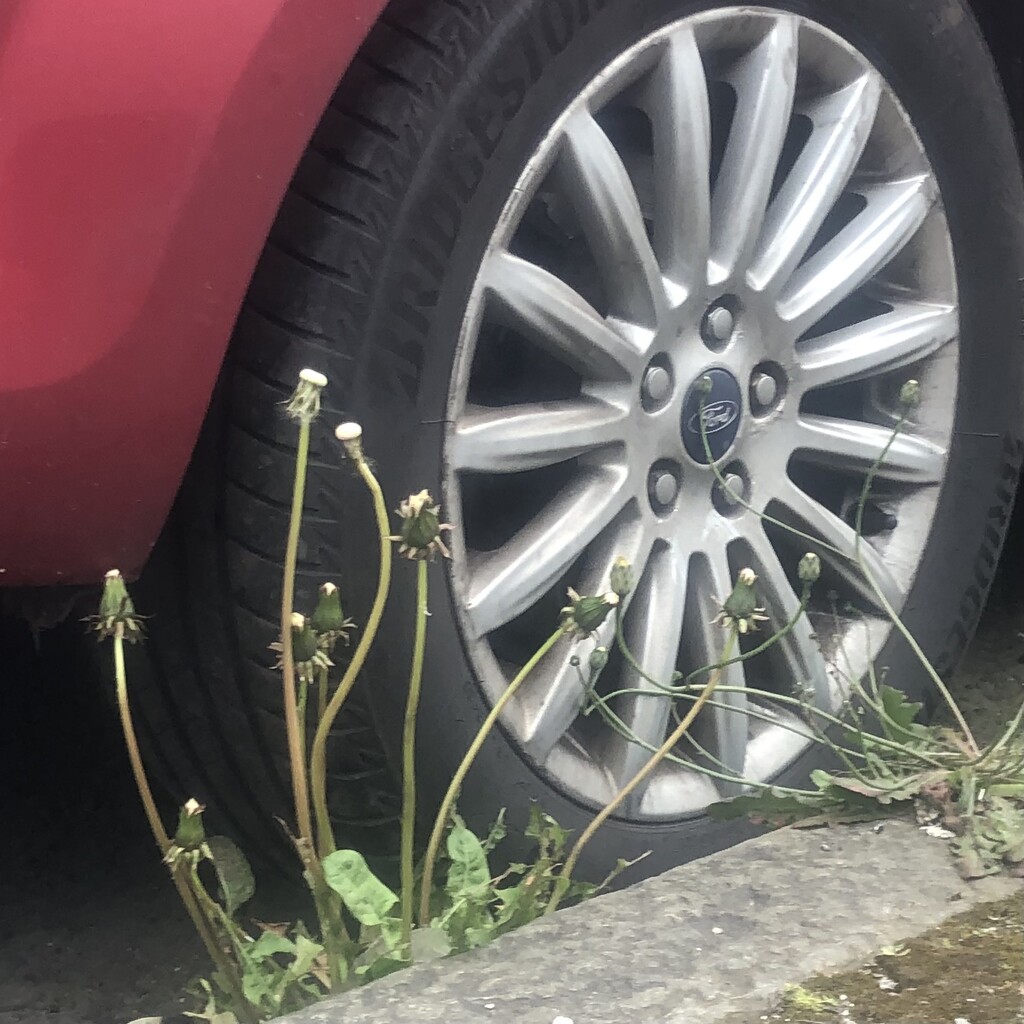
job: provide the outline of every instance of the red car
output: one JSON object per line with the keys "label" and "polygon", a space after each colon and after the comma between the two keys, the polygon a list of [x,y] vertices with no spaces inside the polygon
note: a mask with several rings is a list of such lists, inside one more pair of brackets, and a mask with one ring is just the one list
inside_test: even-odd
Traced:
{"label": "red car", "polygon": [[[809,615],[772,652],[729,670],[722,702],[604,831],[589,871],[650,849],[649,871],[730,843],[743,833],[704,814],[738,775],[766,780],[801,778],[815,761],[804,724],[771,695],[809,691],[823,707],[839,708],[848,678],[876,660],[909,693],[925,692],[921,671],[883,612],[895,607],[944,673],[954,665],[973,631],[1001,548],[1021,466],[1024,197],[1013,115],[1024,112],[1022,6],[987,0],[402,0],[182,0],[169,6],[128,0],[15,0],[0,13],[0,572],[15,604],[41,599],[24,588],[94,585],[112,565],[140,577],[135,599],[152,627],[133,672],[151,756],[175,794],[212,800],[244,839],[286,806],[278,677],[271,665],[295,432],[279,411],[303,366],[330,377],[312,460],[298,590],[306,606],[321,580],[338,581],[357,620],[376,575],[367,500],[330,436],[340,418],[359,420],[391,501],[428,486],[454,524],[452,561],[435,572],[420,743],[424,797],[435,800],[495,696],[555,623],[566,589],[604,590],[614,557],[628,556],[638,577],[625,628],[649,676],[696,669],[718,648],[711,621],[738,568],[754,567],[768,616],[782,622],[796,608],[795,562],[810,545],[826,563]],[[478,824],[504,807],[520,823],[532,800],[575,829],[646,759],[647,750],[589,714],[576,665],[605,635],[554,650],[514,701],[464,790],[460,807]],[[391,769],[411,637],[413,587],[399,578],[361,708],[352,707],[334,747],[336,813],[365,847],[388,844],[397,805]],[[597,685],[643,742],[662,743],[672,707],[614,653]],[[900,415],[899,389],[912,376],[923,398],[884,459],[864,517],[864,555],[885,602],[849,563],[857,495]],[[702,421],[700,381],[713,380]]]}

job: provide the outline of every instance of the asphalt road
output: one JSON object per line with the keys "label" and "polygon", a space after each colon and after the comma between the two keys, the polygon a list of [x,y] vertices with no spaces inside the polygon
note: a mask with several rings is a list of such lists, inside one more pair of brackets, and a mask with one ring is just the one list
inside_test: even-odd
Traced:
{"label": "asphalt road", "polygon": [[[148,834],[120,742],[116,714],[104,686],[82,656],[77,622],[46,635],[38,650],[27,630],[16,622],[0,619],[0,948],[0,1024],[121,1024],[140,1016],[179,1013],[186,981],[206,967]],[[958,687],[970,713],[1004,720],[1009,706],[1024,699],[1024,612],[1020,609],[1019,559],[1013,557],[1004,573]],[[174,819],[174,807],[165,805],[167,821]]]}

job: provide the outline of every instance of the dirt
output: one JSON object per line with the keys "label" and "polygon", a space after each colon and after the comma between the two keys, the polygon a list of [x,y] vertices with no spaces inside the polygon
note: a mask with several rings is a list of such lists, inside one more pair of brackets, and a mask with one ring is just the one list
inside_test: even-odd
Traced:
{"label": "dirt", "polygon": [[[829,976],[816,976],[795,987],[762,1021],[801,1024],[1024,1024],[1024,892],[1002,903],[985,904],[891,950],[881,951],[869,962]],[[999,737],[1024,700],[1024,609],[1016,599],[993,602],[964,663],[950,687],[978,741],[983,745]],[[940,709],[936,719],[950,723],[951,715]]]}
{"label": "dirt", "polygon": [[1022,1024],[1024,1020],[1024,892],[1005,901],[981,905],[920,936],[882,951],[866,964],[833,976],[811,978],[793,989],[763,1021],[808,1024],[910,1024]]}
{"label": "dirt", "polygon": [[3,777],[2,840],[0,851],[0,1024],[118,1024],[146,1014],[178,1014],[185,981],[205,966],[188,921],[178,905],[145,824],[118,735],[116,718],[98,680],[83,669],[71,636],[67,632],[48,637],[38,658],[25,631],[7,621],[0,623],[0,648],[4,658],[0,676],[0,762]]}

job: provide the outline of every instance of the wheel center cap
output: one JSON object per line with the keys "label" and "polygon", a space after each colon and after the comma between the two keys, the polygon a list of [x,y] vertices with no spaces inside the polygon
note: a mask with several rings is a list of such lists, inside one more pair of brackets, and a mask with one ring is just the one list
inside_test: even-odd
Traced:
{"label": "wheel center cap", "polygon": [[[700,464],[709,464],[702,434],[701,419],[713,462],[720,460],[731,447],[738,433],[742,411],[742,393],[738,382],[727,370],[715,368],[705,372],[691,384],[683,404],[681,427],[684,446],[690,457]],[[710,381],[710,391],[706,385]]]}

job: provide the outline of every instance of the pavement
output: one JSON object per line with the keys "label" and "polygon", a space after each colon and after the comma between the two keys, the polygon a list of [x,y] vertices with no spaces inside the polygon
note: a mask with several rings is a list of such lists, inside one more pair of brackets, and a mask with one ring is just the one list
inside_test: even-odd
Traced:
{"label": "pavement", "polygon": [[824,829],[779,831],[545,918],[460,957],[417,965],[381,981],[280,1019],[278,1024],[393,1024],[397,1022],[470,1024],[756,1024],[786,986],[817,972],[828,972],[868,958],[882,946],[914,936],[983,901],[1004,898],[1022,885],[1005,877],[964,884],[954,869],[944,841],[927,836],[910,822],[892,821]]}

